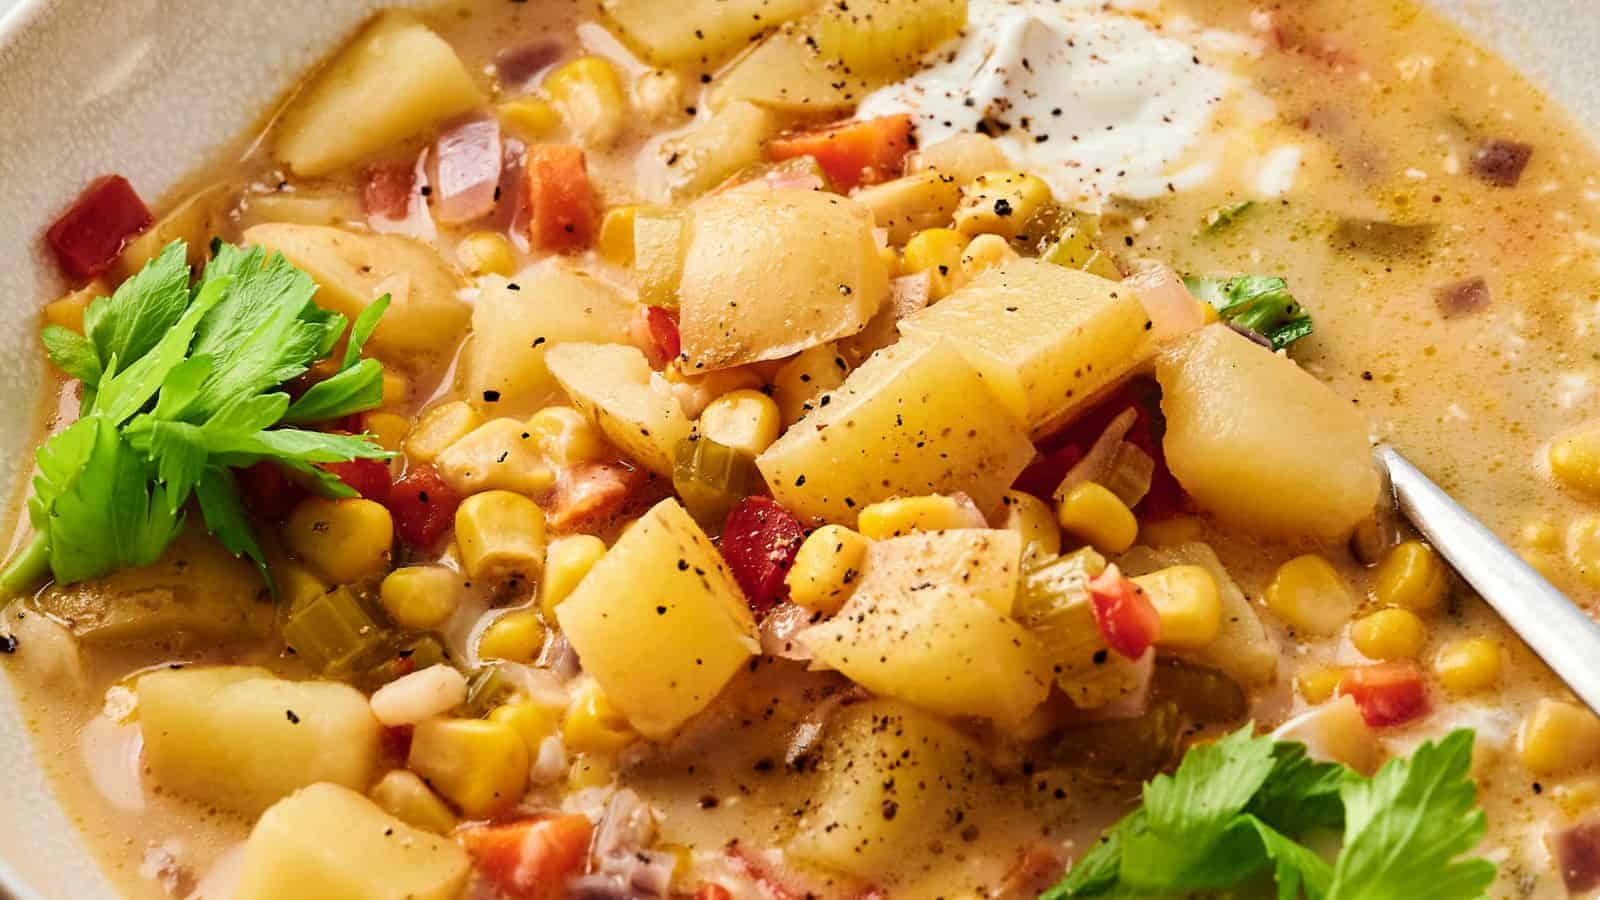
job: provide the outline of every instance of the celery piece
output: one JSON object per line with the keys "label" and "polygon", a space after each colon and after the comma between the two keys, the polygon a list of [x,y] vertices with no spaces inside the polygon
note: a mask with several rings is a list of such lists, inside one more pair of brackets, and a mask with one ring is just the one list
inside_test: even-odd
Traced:
{"label": "celery piece", "polygon": [[468,677],[466,707],[471,715],[479,717],[487,716],[493,709],[502,704],[519,692],[516,683],[507,673],[502,666],[492,665],[478,668]]}
{"label": "celery piece", "polygon": [[374,690],[405,675],[448,661],[448,653],[437,637],[431,634],[425,634],[401,642],[393,655],[367,669],[360,680],[360,685],[367,690]]}
{"label": "celery piece", "polygon": [[1108,561],[1099,553],[1088,546],[1071,553],[1057,557],[1025,573],[1018,604],[1017,617],[1026,623],[1030,620],[1048,617],[1070,599],[1086,594],[1088,582],[1105,570]]}
{"label": "celery piece", "polygon": [[310,666],[326,674],[343,674],[351,672],[382,647],[387,635],[364,607],[353,591],[346,587],[340,587],[313,598],[291,613],[282,628],[283,638],[290,649]]}
{"label": "celery piece", "polygon": [[638,210],[634,222],[634,266],[639,299],[644,304],[669,308],[678,307],[678,288],[683,269],[683,255],[686,232],[686,213],[680,209],[649,207]]}
{"label": "celery piece", "polygon": [[718,532],[732,507],[756,489],[759,482],[753,456],[747,452],[721,444],[703,435],[693,435],[676,444],[673,474],[674,488],[691,516],[704,528],[714,533]]}
{"label": "celery piece", "polygon": [[1121,274],[1114,258],[1098,244],[1099,230],[1098,217],[1070,210],[1060,212],[1054,239],[1041,251],[1041,258],[1046,262],[1082,271],[1112,280],[1120,280]]}

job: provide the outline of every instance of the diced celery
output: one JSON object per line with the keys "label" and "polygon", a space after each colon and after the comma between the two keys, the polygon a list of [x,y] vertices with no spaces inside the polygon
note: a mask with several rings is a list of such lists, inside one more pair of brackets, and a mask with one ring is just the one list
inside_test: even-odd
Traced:
{"label": "diced celery", "polygon": [[362,687],[371,691],[403,676],[448,661],[448,653],[437,637],[431,634],[427,634],[401,641],[394,654],[366,670],[360,681]]}
{"label": "diced celery", "polygon": [[310,666],[326,674],[348,674],[372,657],[385,643],[387,635],[364,607],[354,592],[346,586],[313,597],[291,613],[282,628],[283,638],[296,655]]}
{"label": "diced celery", "polygon": [[714,533],[718,532],[732,507],[756,488],[758,477],[753,456],[747,452],[721,444],[703,435],[694,435],[676,444],[673,477],[673,485],[685,507],[701,526]]}
{"label": "diced celery", "polygon": [[1047,262],[1087,272],[1107,279],[1120,280],[1121,273],[1111,255],[1100,246],[1098,217],[1070,210],[1060,210],[1057,214],[1058,219],[1055,229],[1055,238],[1041,251],[1041,258]]}
{"label": "diced celery", "polygon": [[1090,547],[1085,547],[1070,554],[1054,558],[1032,569],[1025,574],[1018,605],[1018,618],[1025,620],[1047,616],[1069,598],[1086,593],[1088,581],[1105,571],[1107,563],[1102,555]]}
{"label": "diced celery", "polygon": [[1075,705],[1087,709],[1101,707],[1126,695],[1141,685],[1142,677],[1136,662],[1109,650],[1100,632],[1087,583],[1106,569],[1106,559],[1097,552],[1087,547],[1026,572],[1018,600],[1017,617],[1041,643],[1055,670],[1057,683]]}
{"label": "diced celery", "polygon": [[663,207],[644,207],[636,212],[634,220],[634,265],[640,303],[670,308],[678,307],[677,292],[682,273],[686,215],[683,210]]}
{"label": "diced celery", "polygon": [[1158,773],[1175,760],[1184,725],[1184,717],[1175,702],[1168,700],[1154,701],[1139,717],[1095,722],[1072,728],[1067,739],[1051,742],[1054,763],[1081,770],[1088,778],[1116,783],[1138,783]]}
{"label": "diced celery", "polygon": [[502,666],[490,665],[475,670],[468,679],[468,690],[466,706],[471,715],[479,717],[487,716],[493,709],[506,702],[519,692],[518,686]]}

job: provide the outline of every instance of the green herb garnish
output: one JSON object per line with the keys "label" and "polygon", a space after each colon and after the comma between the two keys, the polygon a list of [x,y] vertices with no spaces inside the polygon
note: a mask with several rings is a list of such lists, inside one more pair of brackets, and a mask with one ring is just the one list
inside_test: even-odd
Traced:
{"label": "green herb garnish", "polygon": [[267,460],[301,474],[325,496],[353,496],[355,492],[316,464],[393,456],[363,436],[335,435],[278,425],[335,419],[379,405],[382,365],[359,354],[388,301],[381,297],[355,322],[341,371],[294,402],[280,387],[329,355],[347,328],[345,317],[314,305],[315,282],[280,256],[215,242],[213,259],[193,286],[184,243],[171,243],[139,273],[86,309],[84,336],[52,324],[40,336],[52,362],[83,383],[82,417],[41,446],[28,512],[36,537],[0,575],[0,589],[13,592],[35,584],[48,570],[60,584],[72,583],[155,561],[182,528],[187,500],[196,496],[206,525],[235,555],[248,555],[267,576],[264,556],[247,519],[231,470]]}
{"label": "green herb garnish", "polygon": [[1242,201],[1236,203],[1219,206],[1207,212],[1203,218],[1203,233],[1210,234],[1222,230],[1236,221],[1254,206],[1254,201]]}
{"label": "green herb garnish", "polygon": [[[1457,730],[1440,741],[1423,743],[1410,758],[1392,760],[1370,779],[1336,763],[1312,762],[1302,745],[1253,736],[1249,725],[1217,742],[1191,749],[1174,774],[1159,776],[1145,785],[1142,806],[1112,827],[1060,882],[1039,899],[1157,897],[1233,889],[1270,871],[1280,900],[1315,900],[1477,900],[1494,879],[1497,867],[1486,859],[1465,857],[1481,840],[1487,825],[1469,775],[1473,738],[1471,730]],[[1309,833],[1343,831],[1343,845],[1331,862],[1301,841]]]}
{"label": "green herb garnish", "polygon": [[1232,278],[1185,278],[1184,283],[1196,297],[1214,307],[1224,321],[1262,336],[1276,351],[1312,333],[1314,323],[1302,306],[1289,294],[1286,281],[1282,278],[1259,276],[1241,276]]}

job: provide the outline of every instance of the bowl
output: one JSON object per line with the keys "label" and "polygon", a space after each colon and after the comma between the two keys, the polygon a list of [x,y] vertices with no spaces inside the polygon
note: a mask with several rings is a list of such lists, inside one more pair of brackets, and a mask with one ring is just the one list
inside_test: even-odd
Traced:
{"label": "bowl", "polygon": [[[16,426],[0,431],[0,484],[12,485],[24,466],[45,369],[36,339],[39,302],[62,288],[41,240],[42,230],[89,179],[114,170],[127,176],[147,198],[171,194],[187,174],[226,153],[267,114],[304,69],[324,55],[376,7],[398,5],[370,0],[119,0],[114,4],[84,0],[21,0],[0,23],[0,255],[0,413]],[[9,778],[6,814],[0,817],[0,891],[22,900],[47,897],[110,898],[117,896],[57,803],[36,756],[77,750],[33,746],[27,711],[19,708],[9,680],[0,678],[0,768]],[[1600,21],[1589,0],[1435,0],[1445,12],[1531,77],[1596,134],[1600,133],[1600,72],[1592,50],[1600,45]]]}

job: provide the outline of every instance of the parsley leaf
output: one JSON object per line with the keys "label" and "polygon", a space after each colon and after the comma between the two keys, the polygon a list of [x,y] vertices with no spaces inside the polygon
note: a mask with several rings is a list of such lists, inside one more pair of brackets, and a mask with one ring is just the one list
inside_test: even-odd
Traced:
{"label": "parsley leaf", "polygon": [[382,401],[382,367],[376,360],[360,358],[360,351],[376,326],[379,318],[390,303],[390,296],[385,294],[363,310],[352,326],[341,371],[333,376],[314,385],[293,404],[284,417],[285,422],[296,423],[328,421],[379,406]]}
{"label": "parsley leaf", "polygon": [[183,241],[176,241],[166,247],[138,273],[128,279],[109,297],[96,298],[85,310],[84,337],[95,348],[105,374],[114,374],[113,356],[127,365],[145,356],[178,320],[190,305],[190,271],[187,261],[187,248]]}
{"label": "parsley leaf", "polygon": [[101,375],[101,363],[93,345],[86,339],[67,328],[56,325],[49,325],[42,331],[41,338],[50,361],[63,371],[82,382],[90,389],[99,382]]}
{"label": "parsley leaf", "polygon": [[1273,350],[1279,350],[1313,332],[1313,322],[1302,306],[1289,294],[1286,281],[1282,278],[1259,276],[1241,276],[1232,278],[1185,278],[1184,283],[1196,297],[1216,309],[1221,318],[1231,324],[1259,335],[1270,344]]}

